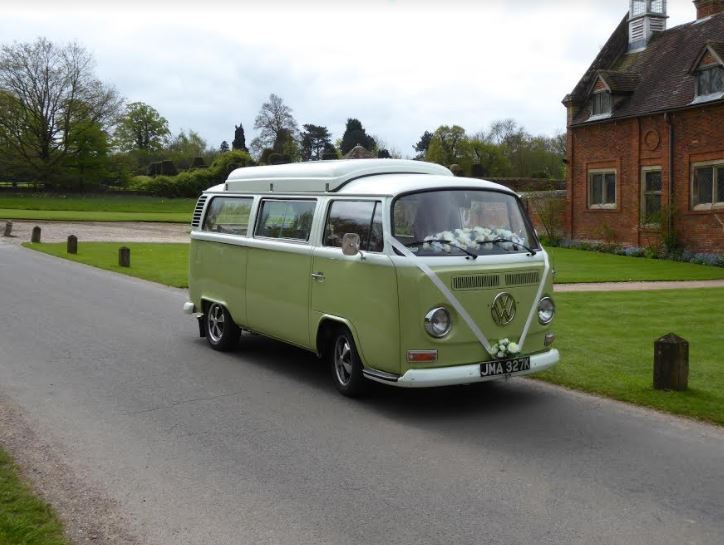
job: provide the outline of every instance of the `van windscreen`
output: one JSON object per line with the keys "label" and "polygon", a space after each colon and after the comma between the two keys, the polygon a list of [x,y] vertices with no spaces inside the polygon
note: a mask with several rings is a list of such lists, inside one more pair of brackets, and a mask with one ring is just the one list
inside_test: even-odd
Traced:
{"label": "van windscreen", "polygon": [[423,256],[438,256],[457,255],[462,252],[483,255],[503,254],[513,252],[527,252],[526,248],[539,248],[538,242],[527,221],[519,200],[507,193],[487,190],[436,190],[402,196],[395,201],[393,209],[393,235],[414,253]]}

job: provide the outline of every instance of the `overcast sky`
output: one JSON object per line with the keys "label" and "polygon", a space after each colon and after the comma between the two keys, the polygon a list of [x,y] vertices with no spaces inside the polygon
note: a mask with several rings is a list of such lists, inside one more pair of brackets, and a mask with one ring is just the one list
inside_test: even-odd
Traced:
{"label": "overcast sky", "polygon": [[[560,101],[573,87],[628,10],[628,0],[408,0],[205,1],[99,0],[86,2],[1,0],[0,42],[31,41],[42,35],[59,44],[76,40],[94,55],[98,77],[115,86],[128,101],[146,101],[168,119],[172,131],[195,129],[212,147],[233,139],[234,125],[243,122],[248,142],[254,137],[253,121],[261,105],[271,92],[281,96],[299,122],[326,125],[337,139],[341,137],[347,117],[358,117],[367,130],[407,157],[422,133],[444,124],[461,124],[470,134],[487,128],[492,121],[512,117],[534,134],[554,134],[565,129],[565,111]],[[695,19],[695,9],[691,0],[668,0],[669,28]]]}

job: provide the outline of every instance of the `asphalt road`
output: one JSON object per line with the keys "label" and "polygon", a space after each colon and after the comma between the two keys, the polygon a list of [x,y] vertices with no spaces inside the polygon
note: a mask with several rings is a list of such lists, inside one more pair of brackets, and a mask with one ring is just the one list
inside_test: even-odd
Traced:
{"label": "asphalt road", "polygon": [[403,391],[379,387],[363,402],[346,399],[335,392],[324,368],[312,355],[260,337],[246,337],[237,353],[216,354],[198,337],[195,322],[180,312],[185,293],[79,265],[0,243],[0,393],[18,406],[32,426],[57,443],[73,467],[116,502],[131,522],[131,528],[147,544],[574,544],[724,544],[724,432],[715,428],[519,379],[506,383],[428,391]]}

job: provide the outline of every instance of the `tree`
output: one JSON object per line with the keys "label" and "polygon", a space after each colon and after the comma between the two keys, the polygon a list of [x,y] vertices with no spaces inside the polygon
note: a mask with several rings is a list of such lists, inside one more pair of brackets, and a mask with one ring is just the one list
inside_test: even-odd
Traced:
{"label": "tree", "polygon": [[431,138],[425,158],[428,161],[437,163],[446,166],[459,163],[464,159],[467,152],[466,148],[468,141],[465,131],[462,127],[455,125],[451,126],[443,125],[436,130]]}
{"label": "tree", "polygon": [[301,134],[301,156],[303,161],[317,160],[321,160],[325,152],[331,144],[331,135],[326,127],[309,124],[303,125],[304,130]]}
{"label": "tree", "polygon": [[234,138],[232,142],[232,149],[242,151],[248,151],[246,147],[245,133],[244,132],[243,126],[241,123],[237,126],[235,126]]}
{"label": "tree", "polygon": [[126,152],[137,151],[148,153],[160,151],[166,144],[170,135],[167,120],[160,115],[158,111],[148,104],[141,102],[134,102],[127,105],[124,113],[121,117],[115,132],[115,141],[119,149]]}
{"label": "tree", "polygon": [[189,130],[188,134],[182,129],[177,136],[169,143],[167,150],[168,159],[174,162],[179,168],[184,169],[191,167],[195,158],[200,157],[207,153],[207,145],[205,140],[195,131]]}
{"label": "tree", "polygon": [[225,153],[229,151],[230,149],[228,142],[224,140],[220,145],[219,148],[219,152],[221,153]]}
{"label": "tree", "polygon": [[16,43],[0,47],[0,93],[4,104],[0,111],[0,139],[13,155],[24,162],[26,169],[38,180],[52,184],[60,179],[71,149],[71,132],[76,140],[85,129],[94,131],[98,126],[106,128],[113,124],[122,103],[114,89],[103,84],[93,74],[93,59],[85,49],[74,42],[61,48],[43,37],[31,43]]}
{"label": "tree", "polygon": [[264,102],[255,120],[254,128],[260,130],[260,134],[253,140],[251,146],[253,151],[258,154],[265,148],[272,148],[275,144],[286,140],[286,135],[280,135],[280,132],[285,131],[291,139],[295,139],[298,131],[298,125],[292,114],[292,109],[285,105],[280,97],[272,93],[270,94],[268,102]]}
{"label": "tree", "polygon": [[376,149],[376,143],[373,137],[369,136],[359,120],[354,118],[347,118],[346,128],[341,141],[340,148],[341,153],[345,155],[351,151],[356,145],[360,145],[369,151]]}
{"label": "tree", "polygon": [[419,160],[424,158],[426,154],[433,136],[433,132],[425,131],[418,142],[413,147],[416,152],[419,152],[415,158]]}

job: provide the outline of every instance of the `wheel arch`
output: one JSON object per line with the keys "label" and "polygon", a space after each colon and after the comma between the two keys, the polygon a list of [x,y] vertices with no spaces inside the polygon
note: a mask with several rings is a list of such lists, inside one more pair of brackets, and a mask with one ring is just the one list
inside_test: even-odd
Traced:
{"label": "wheel arch", "polygon": [[343,326],[347,328],[351,333],[357,348],[357,352],[362,363],[366,368],[366,364],[358,334],[353,324],[348,320],[342,317],[326,314],[321,316],[316,328],[316,338],[315,345],[317,356],[323,356],[325,349],[333,331],[336,327]]}

